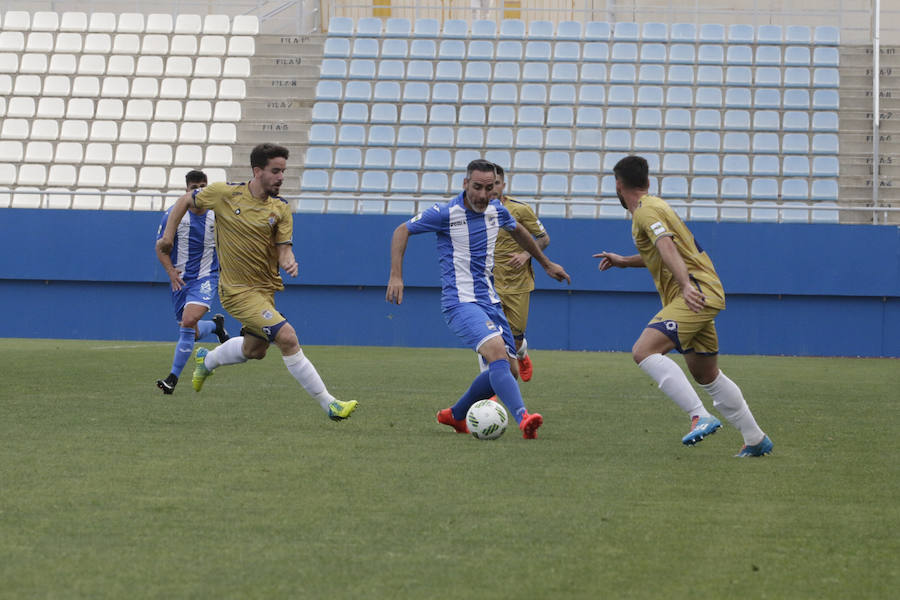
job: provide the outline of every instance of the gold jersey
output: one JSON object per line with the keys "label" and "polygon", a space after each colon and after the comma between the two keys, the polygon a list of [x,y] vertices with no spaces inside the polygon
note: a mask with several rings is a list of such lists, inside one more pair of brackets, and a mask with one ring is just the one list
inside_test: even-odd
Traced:
{"label": "gold jersey", "polygon": [[710,258],[695,240],[691,232],[666,202],[656,196],[644,195],[633,216],[632,237],[646,267],[652,275],[664,306],[681,296],[681,290],[673,275],[665,265],[656,245],[660,237],[671,237],[688,270],[692,282],[706,298],[706,304],[712,308],[725,309],[724,290]]}
{"label": "gold jersey", "polygon": [[[496,291],[501,294],[529,292],[534,289],[534,275],[531,260],[528,260],[521,268],[513,268],[507,264],[512,255],[523,251],[510,233],[501,228],[497,237],[494,254],[494,267],[493,272]],[[504,195],[501,200],[504,207],[508,210],[518,223],[522,224],[536,239],[546,235],[546,230],[530,206],[526,203]]]}
{"label": "gold jersey", "polygon": [[279,197],[270,197],[263,201],[253,197],[247,183],[232,183],[216,182],[193,192],[194,207],[213,210],[216,216],[216,246],[220,263],[220,289],[222,294],[236,293],[249,289],[264,291],[280,291],[284,287],[280,276],[276,248],[277,244],[291,244],[293,232],[292,215],[288,204]]}

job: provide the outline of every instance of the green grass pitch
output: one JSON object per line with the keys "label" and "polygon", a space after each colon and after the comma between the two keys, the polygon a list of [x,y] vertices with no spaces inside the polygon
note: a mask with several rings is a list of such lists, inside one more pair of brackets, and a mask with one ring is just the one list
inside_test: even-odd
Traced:
{"label": "green grass pitch", "polygon": [[361,401],[350,421],[331,423],[286,371],[275,348],[265,360],[217,370],[200,395],[190,390],[190,364],[173,396],[162,396],[153,383],[167,372],[174,344],[0,339],[0,598],[407,598],[411,599],[512,598],[894,598],[900,586],[900,362],[885,360],[721,356],[722,369],[741,386],[760,424],[775,441],[775,454],[762,459],[735,459],[741,436],[728,426],[693,449],[679,444],[689,421],[624,354],[534,351],[535,379],[521,385],[527,406],[546,418],[537,441],[524,441],[513,428],[495,442],[480,442],[436,424],[433,413],[455,401],[476,374],[475,356],[467,350],[360,347],[309,347],[305,349],[336,397]]}

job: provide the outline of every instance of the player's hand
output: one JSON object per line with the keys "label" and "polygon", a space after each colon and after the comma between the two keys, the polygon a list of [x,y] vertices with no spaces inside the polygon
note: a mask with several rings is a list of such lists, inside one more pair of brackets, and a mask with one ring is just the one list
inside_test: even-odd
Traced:
{"label": "player's hand", "polygon": [[513,268],[521,268],[530,260],[531,256],[528,252],[522,252],[520,253],[514,253],[508,261],[507,265]]}
{"label": "player's hand", "polygon": [[173,240],[166,240],[164,237],[157,240],[156,245],[157,249],[163,254],[167,255],[170,254],[173,248]]}
{"label": "player's hand", "polygon": [[394,303],[398,305],[402,304],[404,284],[401,278],[391,277],[388,284],[386,294],[386,301],[389,303]]}
{"label": "player's hand", "polygon": [[693,312],[698,313],[705,307],[706,301],[705,295],[704,295],[692,285],[687,285],[682,290],[682,294],[686,304]]}
{"label": "player's hand", "polygon": [[284,259],[280,266],[286,273],[292,277],[296,277],[299,272],[299,264],[292,255],[288,258]]}
{"label": "player's hand", "polygon": [[172,291],[178,291],[184,287],[184,282],[180,275],[182,274],[174,269],[168,273],[170,279]]}
{"label": "player's hand", "polygon": [[571,278],[561,265],[551,262],[545,269],[548,275],[558,281],[565,281],[569,284],[571,284]]}
{"label": "player's hand", "polygon": [[602,258],[597,268],[601,271],[605,271],[613,267],[623,268],[626,266],[623,256],[613,253],[604,251],[591,256],[594,258]]}

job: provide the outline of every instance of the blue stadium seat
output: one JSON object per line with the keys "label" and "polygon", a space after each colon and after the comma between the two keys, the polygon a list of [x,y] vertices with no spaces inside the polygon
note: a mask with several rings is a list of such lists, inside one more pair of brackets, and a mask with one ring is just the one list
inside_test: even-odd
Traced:
{"label": "blue stadium seat", "polygon": [[743,24],[733,24],[728,26],[728,44],[753,44],[755,41],[755,35],[753,27],[751,25]]}
{"label": "blue stadium seat", "polygon": [[782,181],[781,194],[781,199],[785,201],[805,201],[809,200],[809,187],[806,179],[798,179],[785,179]]}
{"label": "blue stadium seat", "polygon": [[819,202],[828,201],[835,201],[838,199],[839,193],[838,183],[836,179],[817,179],[812,180],[812,189],[811,196],[812,200]]}
{"label": "blue stadium seat", "polygon": [[465,80],[468,82],[487,82],[491,80],[492,76],[492,68],[490,62],[476,61],[470,61],[466,63],[465,76]]}
{"label": "blue stadium seat", "polygon": [[779,46],[766,46],[762,45],[757,47],[755,64],[758,66],[780,66],[782,62],[781,47]]}
{"label": "blue stadium seat", "polygon": [[831,26],[817,26],[814,31],[813,39],[813,43],[817,45],[824,45],[837,46],[840,42],[840,31],[839,27]]}
{"label": "blue stadium seat", "polygon": [[548,127],[570,127],[574,125],[574,111],[572,107],[566,106],[552,106],[547,110],[546,119],[546,123]]}
{"label": "blue stadium seat", "polygon": [[839,67],[839,52],[837,48],[829,47],[818,47],[814,49],[812,59],[812,65],[816,67]]}
{"label": "blue stadium seat", "polygon": [[696,26],[691,23],[676,23],[670,25],[669,29],[670,33],[670,41],[674,43],[687,43],[692,44],[697,41],[697,35]]}
{"label": "blue stadium seat", "polygon": [[[607,130],[605,137],[605,149],[610,150],[630,152],[632,149],[631,131],[621,130]],[[599,137],[596,133],[586,136],[579,145],[580,134],[589,130],[580,130],[576,132],[576,149],[600,149]]]}
{"label": "blue stadium seat", "polygon": [[752,170],[752,174],[755,176],[778,176],[780,173],[780,162],[778,157],[773,155],[758,155],[753,157]]}
{"label": "blue stadium seat", "polygon": [[[543,146],[549,149],[565,150],[572,148],[572,135],[571,130],[565,129],[547,129],[546,136]],[[529,138],[534,135],[539,141],[541,137],[541,130],[525,129],[520,129],[517,133],[516,143],[517,147],[541,147],[540,142],[537,146],[533,145],[525,146],[531,141]]]}
{"label": "blue stadium seat", "polygon": [[780,25],[761,25],[757,30],[757,44],[762,45],[781,44],[783,40],[782,29]]}
{"label": "blue stadium seat", "polygon": [[344,79],[347,75],[347,65],[345,60],[341,59],[335,59],[327,58],[322,61],[320,72],[320,79]]}
{"label": "blue stadium seat", "polygon": [[[781,162],[781,174],[787,177],[809,177],[809,158],[805,156],[785,156]],[[778,174],[778,170],[776,166],[775,176]]]}
{"label": "blue stadium seat", "polygon": [[388,38],[409,38],[412,32],[411,22],[405,18],[389,18],[385,21],[384,36]]}
{"label": "blue stadium seat", "polygon": [[374,125],[369,127],[368,134],[368,146],[373,146],[377,147],[382,146],[395,146],[395,132],[394,127],[386,125]]}
{"label": "blue stadium seat", "polygon": [[637,106],[646,107],[661,107],[663,104],[663,88],[660,86],[642,86],[638,88],[637,102]]}
{"label": "blue stadium seat", "polygon": [[608,44],[601,42],[588,42],[583,45],[583,60],[586,62],[607,62],[609,55],[609,51]]}
{"label": "blue stadium seat", "polygon": [[[780,107],[782,102],[781,94],[779,89],[765,88],[759,88],[755,90],[753,103],[755,109],[776,109]],[[792,90],[786,90],[789,92]]]}
{"label": "blue stadium seat", "polygon": [[427,172],[423,174],[422,173],[420,193],[425,194],[446,194],[448,191],[448,177],[446,173],[431,172]]}
{"label": "blue stadium seat", "polygon": [[345,86],[344,95],[344,101],[368,102],[372,100],[372,88],[371,83],[364,81],[348,81]]}
{"label": "blue stadium seat", "polygon": [[725,63],[730,66],[751,66],[753,63],[753,55],[752,48],[749,46],[738,45],[728,46]]}
{"label": "blue stadium seat", "polygon": [[545,122],[545,115],[543,107],[535,106],[520,106],[517,112],[516,121],[516,125],[520,127],[543,127]]}
{"label": "blue stadium seat", "polygon": [[697,66],[696,79],[697,85],[704,86],[721,86],[724,81],[724,77],[723,68],[719,66]]}
{"label": "blue stadium seat", "polygon": [[595,128],[602,127],[603,115],[602,109],[595,107],[583,107],[578,107],[575,119],[575,124],[579,127],[584,127]]}
{"label": "blue stadium seat", "polygon": [[582,30],[581,23],[577,21],[562,21],[557,24],[556,39],[559,41],[582,41]]}
{"label": "blue stadium seat", "polygon": [[705,44],[698,46],[697,57],[697,65],[720,65],[724,64],[724,49],[722,45]]}
{"label": "blue stadium seat", "polygon": [[815,90],[813,94],[812,108],[815,110],[839,110],[839,96],[837,90]]}
{"label": "blue stadium seat", "polygon": [[493,149],[485,152],[484,159],[494,163],[502,167],[508,171],[511,167],[512,164],[509,150],[499,150]]}
{"label": "blue stadium seat", "polygon": [[[523,51],[522,42],[506,40],[497,43],[496,52],[496,59],[502,61],[521,61],[523,56]],[[543,43],[541,42],[533,42],[536,43]]]}
{"label": "blue stadium seat", "polygon": [[718,130],[722,127],[720,111],[712,109],[698,109],[694,115],[694,129],[703,130]]}
{"label": "blue stadium seat", "polygon": [[[686,153],[690,151],[691,143],[691,138],[689,133],[680,131],[666,131],[664,138],[663,151],[668,153],[673,152],[677,153],[680,152]],[[609,112],[607,115],[607,123],[609,123]]]}
{"label": "blue stadium seat", "polygon": [[344,123],[363,124],[368,123],[369,119],[368,109],[368,105],[363,103],[345,103],[342,108],[341,113],[341,122]]}
{"label": "blue stadium seat", "polygon": [[407,171],[395,171],[391,177],[390,189],[391,193],[416,194],[419,190],[418,174]]}
{"label": "blue stadium seat", "polygon": [[374,87],[373,100],[377,102],[399,103],[401,95],[400,83],[393,81],[378,81]]}
{"label": "blue stadium seat", "polygon": [[461,62],[457,61],[438,61],[435,70],[435,81],[458,82],[462,81],[463,71]]}
{"label": "blue stadium seat", "polygon": [[309,147],[306,152],[304,163],[304,168],[319,169],[328,169],[332,167],[333,163],[332,149],[325,147]]}
{"label": "blue stadium seat", "polygon": [[662,127],[662,111],[656,108],[639,108],[635,113],[635,119],[634,124],[637,129],[658,129]]}
{"label": "blue stadium seat", "polygon": [[[554,84],[550,85],[549,103],[554,104],[574,105],[576,96],[575,87],[574,85],[566,84]],[[534,84],[526,84],[523,89],[529,85],[536,85]]]}
{"label": "blue stadium seat", "polygon": [[665,68],[661,65],[641,65],[637,82],[644,84],[662,85],[665,81]]}
{"label": "blue stadium seat", "polygon": [[[549,172],[555,172],[568,173],[570,170],[569,154],[567,152],[551,151],[544,154],[543,163],[543,170]],[[540,154],[534,151],[535,157],[527,163],[532,165],[535,161],[540,163]],[[537,170],[530,166],[528,167],[521,167],[525,170]],[[518,164],[518,155],[524,153],[517,153],[517,157],[516,164]],[[576,163],[577,161],[577,153],[576,155]],[[519,169],[518,165],[516,168]]]}
{"label": "blue stadium seat", "polygon": [[494,61],[494,46],[493,42],[482,40],[471,40],[468,45],[468,60]]}
{"label": "blue stadium seat", "polygon": [[463,104],[480,104],[484,105],[488,103],[488,86],[484,83],[464,83],[462,91],[462,96],[461,100]]}
{"label": "blue stadium seat", "polygon": [[726,153],[750,153],[750,138],[747,133],[739,132],[726,132],[722,139],[722,151]]}
{"label": "blue stadium seat", "polygon": [[337,170],[332,172],[332,177],[330,190],[333,192],[354,192],[358,191],[359,185],[359,176],[357,172],[345,170]]}
{"label": "blue stadium seat", "polygon": [[812,167],[812,175],[815,177],[838,177],[839,173],[839,159],[834,156],[817,156],[813,158]]}
{"label": "blue stadium seat", "polygon": [[723,44],[725,41],[725,26],[720,24],[710,23],[705,23],[700,25],[698,40],[701,44]]}
{"label": "blue stadium seat", "polygon": [[559,174],[546,174],[541,177],[540,186],[540,193],[543,195],[550,195],[563,196],[568,194],[569,182],[567,176]]}
{"label": "blue stadium seat", "polygon": [[837,202],[829,202],[821,202],[812,208],[811,213],[811,222],[814,223],[838,224],[840,221],[840,212],[836,203]]}
{"label": "blue stadium seat", "polygon": [[722,160],[722,174],[728,176],[746,176],[750,174],[750,164],[748,156],[740,154],[725,154]]}
{"label": "blue stadium seat", "polygon": [[309,138],[308,143],[311,145],[334,145],[336,141],[336,133],[334,125],[318,124],[312,124],[309,130]]}
{"label": "blue stadium seat", "polygon": [[497,37],[496,24],[494,20],[476,20],[472,22],[470,33],[471,38],[476,39],[493,39]]}
{"label": "blue stadium seat", "polygon": [[[810,168],[808,156],[802,156],[792,155],[790,156],[784,156],[782,160],[781,174],[786,177],[808,177],[810,173]],[[774,174],[777,174],[777,166]]]}
{"label": "blue stadium seat", "polygon": [[386,172],[382,171],[366,171],[362,173],[362,178],[359,190],[365,193],[386,193],[388,188],[388,176]]}
{"label": "blue stadium seat", "polygon": [[[659,152],[662,146],[659,131],[651,131],[643,130],[635,132],[634,139],[634,150],[637,152]],[[649,156],[645,156],[649,163],[651,160]],[[655,161],[658,163],[658,156]],[[654,170],[651,165],[651,172]]]}
{"label": "blue stadium seat", "polygon": [[787,27],[785,33],[785,44],[812,44],[812,34],[809,26],[792,25]]}
{"label": "blue stadium seat", "polygon": [[363,17],[358,20],[356,24],[356,33],[357,37],[369,37],[376,38],[382,35],[383,24],[381,19],[376,17]]}
{"label": "blue stadium seat", "polygon": [[666,23],[654,22],[647,22],[643,24],[641,38],[643,42],[667,42],[669,38],[668,33],[668,27]]}
{"label": "blue stadium seat", "polygon": [[635,104],[634,88],[630,86],[616,85],[612,85],[609,89],[607,100],[607,104],[610,106],[631,106]]}
{"label": "blue stadium seat", "polygon": [[546,86],[539,84],[525,84],[521,86],[521,94],[519,102],[522,104],[543,105],[547,103],[547,95]]}
{"label": "blue stadium seat", "polygon": [[795,132],[801,131],[805,132],[809,130],[809,114],[805,111],[785,111],[784,114],[782,127],[784,131]]}
{"label": "blue stadium seat", "polygon": [[366,59],[355,59],[350,62],[348,78],[355,79],[370,80],[375,79],[376,68],[375,65],[375,61]]}
{"label": "blue stadium seat", "polygon": [[630,108],[616,107],[607,109],[606,114],[606,128],[621,128],[630,129],[632,126],[632,112]]}
{"label": "blue stadium seat", "polygon": [[632,63],[636,62],[638,57],[637,44],[631,43],[617,42],[612,45],[612,48],[610,60],[615,63],[617,62]]}
{"label": "blue stadium seat", "polygon": [[719,156],[716,154],[695,154],[693,158],[693,175],[705,175],[718,176],[720,167],[719,162]]}
{"label": "blue stadium seat", "polygon": [[637,42],[640,38],[640,24],[633,22],[620,21],[615,23],[613,27],[613,40],[619,42]]}
{"label": "blue stadium seat", "polygon": [[820,134],[814,134],[812,138],[812,144],[811,151],[813,155],[831,154],[835,155],[839,153],[839,139],[837,134],[822,133]]}
{"label": "blue stadium seat", "polygon": [[[521,79],[523,82],[538,83],[548,83],[550,76],[549,63],[543,62],[526,62],[523,67]],[[515,63],[510,63],[508,64],[512,65]]]}
{"label": "blue stadium seat", "polygon": [[534,40],[550,40],[554,39],[554,27],[553,22],[544,20],[538,20],[534,21],[530,21],[528,27],[527,39]]}
{"label": "blue stadium seat", "polygon": [[[572,165],[572,170],[576,172],[596,173],[600,171],[601,167],[601,161],[600,154],[596,152],[581,151],[575,153]],[[564,154],[568,159],[568,153],[554,153],[557,154]],[[545,170],[547,163],[547,159],[545,156]]]}
{"label": "blue stadium seat", "polygon": [[808,110],[810,105],[809,91],[805,89],[785,89],[783,100],[783,108],[786,110]]}
{"label": "blue stadium seat", "polygon": [[610,23],[598,21],[590,21],[585,24],[583,38],[585,42],[600,41],[609,41],[611,36],[611,28]]}
{"label": "blue stadium seat", "polygon": [[602,176],[600,184],[600,196],[616,198],[616,184],[614,175],[605,175],[607,176]]}
{"label": "blue stadium seat", "polygon": [[[663,177],[660,189],[661,194],[664,199],[685,199],[688,195],[688,187],[687,178],[680,176]],[[665,172],[665,162],[663,168]]]}
{"label": "blue stadium seat", "polygon": [[615,64],[610,67],[609,74],[609,82],[613,84],[620,84],[633,85],[636,81],[636,69],[634,64]]}
{"label": "blue stadium seat", "polygon": [[809,67],[811,61],[810,56],[810,48],[806,46],[790,46],[785,49],[784,58],[784,65],[790,67]]}
{"label": "blue stadium seat", "polygon": [[747,199],[749,194],[748,189],[747,180],[740,177],[726,177],[722,179],[721,190],[721,197],[724,199],[738,199],[740,200]]}
{"label": "blue stadium seat", "polygon": [[378,40],[365,38],[356,38],[353,43],[351,54],[352,58],[369,58],[374,59],[379,57],[380,49]]}
{"label": "blue stadium seat", "polygon": [[331,17],[329,21],[328,34],[329,37],[334,36],[341,37],[350,37],[354,34],[353,25],[353,19],[348,17]]}
{"label": "blue stadium seat", "polygon": [[666,47],[662,44],[656,43],[646,43],[641,46],[640,61],[643,64],[664,64],[667,59]]}
{"label": "blue stadium seat", "polygon": [[[695,105],[699,108],[719,108],[723,106],[722,91],[718,88],[708,87],[710,88],[698,88],[696,92]],[[728,88],[726,92],[726,97],[733,102],[735,97],[740,98],[742,94],[745,94],[749,104],[749,91],[745,89],[735,88]],[[726,106],[733,107],[742,107],[744,106],[732,105],[726,101]]]}
{"label": "blue stadium seat", "polygon": [[[583,63],[581,67],[581,75],[580,79],[582,83],[605,83],[607,80],[607,70],[605,64],[593,63]],[[528,67],[528,64],[526,64],[526,71]]]}
{"label": "blue stadium seat", "polygon": [[[575,148],[578,150],[585,150],[590,151],[597,150],[601,150],[603,146],[603,135],[600,129],[577,129],[575,137]],[[617,131],[622,134],[629,136],[629,148],[630,146],[630,134],[627,132]],[[607,132],[608,135],[615,132]],[[620,143],[623,140],[619,139]]]}
{"label": "blue stadium seat", "polygon": [[408,43],[406,39],[387,39],[383,41],[381,52],[381,59],[401,59],[405,60],[408,56]]}
{"label": "blue stadium seat", "polygon": [[578,104],[590,106],[605,105],[605,87],[597,84],[582,84],[579,89]]}
{"label": "blue stadium seat", "polygon": [[690,174],[690,158],[688,154],[668,153],[664,155],[662,166],[663,173],[670,175]]}
{"label": "blue stadium seat", "polygon": [[454,146],[454,128],[446,126],[435,126],[428,129],[426,140],[427,140],[427,147],[434,148],[448,148]]}
{"label": "blue stadium seat", "polygon": [[341,125],[338,132],[337,144],[343,146],[353,146],[358,147],[364,145],[366,132],[365,127],[358,125]]}
{"label": "blue stadium seat", "polygon": [[[721,139],[718,132],[706,131],[698,131],[694,133],[693,142],[693,151],[703,153],[716,153],[720,151],[721,143]],[[695,116],[695,130],[696,128],[696,114]]]}
{"label": "blue stadium seat", "polygon": [[720,220],[724,222],[747,222],[749,219],[749,206],[744,200],[736,199],[726,200],[720,205]]}
{"label": "blue stadium seat", "polygon": [[839,71],[835,68],[815,68],[813,76],[813,88],[838,88],[840,81]]}
{"label": "blue stadium seat", "polygon": [[[675,86],[669,86],[666,90],[666,106],[679,107],[690,107],[694,106],[693,88],[689,87]],[[710,88],[707,88],[702,91],[707,92],[715,91]],[[721,106],[721,91],[719,97]]]}
{"label": "blue stadium seat", "polygon": [[780,121],[779,112],[772,110],[758,110],[754,112],[753,123],[753,129],[757,131],[778,131],[780,128]]}
{"label": "blue stadium seat", "polygon": [[[403,87],[403,93],[402,100],[406,103],[428,103],[431,99],[431,87],[428,83],[422,82],[406,82]],[[401,114],[401,121],[402,119],[402,112]]]}
{"label": "blue stadium seat", "polygon": [[[756,87],[777,87],[781,85],[781,69],[776,67],[756,67],[755,82]],[[785,84],[787,87],[788,83],[786,80]]]}
{"label": "blue stadium seat", "polygon": [[691,190],[690,195],[692,199],[717,199],[719,194],[718,187],[718,182],[716,178],[712,177],[694,177],[691,183]]}
{"label": "blue stadium seat", "polygon": [[810,72],[808,68],[789,67],[785,69],[784,86],[787,88],[807,88],[810,84]]}
{"label": "blue stadium seat", "polygon": [[541,154],[536,151],[517,151],[513,161],[513,168],[517,171],[536,172],[541,170]]}
{"label": "blue stadium seat", "polygon": [[317,102],[313,105],[311,119],[312,123],[337,123],[339,119],[339,111],[337,103],[329,102]]}
{"label": "blue stadium seat", "polygon": [[684,109],[670,109],[666,110],[665,125],[666,129],[691,129],[691,111]]}
{"label": "blue stadium seat", "polygon": [[778,221],[778,205],[773,201],[757,201],[759,202],[754,202],[750,208],[750,221],[757,223],[774,223]]}
{"label": "blue stadium seat", "polygon": [[420,149],[404,148],[399,148],[394,155],[394,168],[400,170],[414,170],[419,171],[422,167],[422,155]]}
{"label": "blue stadium seat", "polygon": [[315,93],[315,101],[341,101],[343,98],[343,86],[341,82],[338,81],[322,80],[317,83]]}
{"label": "blue stadium seat", "polygon": [[505,18],[500,23],[499,38],[504,39],[521,40],[525,38],[526,32],[525,22],[519,19]]}
{"label": "blue stadium seat", "polygon": [[608,152],[604,154],[603,161],[603,172],[612,172],[614,167],[617,163],[628,155],[628,153],[622,152]]}
{"label": "blue stadium seat", "polygon": [[554,83],[578,83],[578,67],[576,63],[563,63],[554,63],[551,76],[551,81]]}
{"label": "blue stadium seat", "polygon": [[483,131],[481,128],[469,127],[460,127],[457,131],[457,141],[456,146],[459,148],[481,148],[484,146]]}
{"label": "blue stadium seat", "polygon": [[485,140],[485,148],[509,148],[513,147],[513,132],[512,128],[495,127],[487,128],[487,134]]}
{"label": "blue stadium seat", "polygon": [[752,201],[763,200],[777,200],[779,196],[778,191],[778,183],[776,179],[772,178],[753,178],[750,189],[750,197]]}
{"label": "blue stadium seat", "polygon": [[686,65],[691,65],[695,64],[695,49],[693,45],[681,44],[674,44],[669,47],[669,51],[668,58],[669,64]]}
{"label": "blue stadium seat", "polygon": [[598,195],[599,190],[597,178],[595,175],[587,175],[581,174],[572,176],[570,193],[572,196],[581,197],[585,196],[594,197]]}
{"label": "blue stadium seat", "polygon": [[462,188],[466,173],[465,172],[466,164],[461,167],[464,170],[461,172],[453,173],[452,176],[450,186],[451,193],[456,193],[462,189]]}
{"label": "blue stadium seat", "polygon": [[726,71],[725,84],[729,86],[750,86],[752,83],[752,70],[750,67],[736,66],[729,66]]}
{"label": "blue stadium seat", "polygon": [[404,62],[397,60],[381,60],[378,67],[377,79],[382,80],[403,80],[405,77],[405,66]]}
{"label": "blue stadium seat", "polygon": [[[515,108],[512,106],[495,105],[490,107],[487,119],[488,125],[501,126],[511,126],[515,124],[516,116]],[[476,107],[482,109],[483,112],[483,107]]]}
{"label": "blue stadium seat", "polygon": [[557,42],[554,47],[553,52],[553,60],[557,62],[578,62],[581,58],[581,45],[575,42]]}
{"label": "blue stadium seat", "polygon": [[[457,19],[449,19],[444,22],[441,36],[446,39],[464,39],[468,37],[468,24],[465,20]],[[439,22],[435,19],[418,19],[415,26],[414,37],[421,37],[436,38]],[[425,22],[420,30],[419,24]]]}
{"label": "blue stadium seat", "polygon": [[724,118],[724,129],[728,130],[745,131],[750,129],[750,113],[745,110],[726,110]]}
{"label": "blue stadium seat", "polygon": [[779,136],[774,133],[755,133],[753,136],[753,153],[758,154],[779,154]]}
{"label": "blue stadium seat", "polygon": [[424,170],[443,171],[450,170],[452,162],[451,154],[449,150],[437,149],[430,149],[425,151],[424,162]]}
{"label": "blue stadium seat", "polygon": [[413,147],[420,148],[424,146],[425,140],[425,133],[423,127],[419,126],[407,125],[409,126],[399,126],[397,134],[397,147]]}
{"label": "blue stadium seat", "polygon": [[[485,107],[476,105],[462,105],[459,110],[458,125],[482,126],[486,123]],[[446,123],[451,125],[454,123]]]}
{"label": "blue stadium seat", "polygon": [[[466,58],[466,45],[464,41],[460,40],[442,40],[438,48],[438,57],[440,60],[461,61]],[[384,56],[384,49],[383,47],[382,55]]]}
{"label": "blue stadium seat", "polygon": [[304,169],[301,181],[301,191],[312,192],[324,192],[328,190],[329,186],[329,177],[327,171],[314,169]]}
{"label": "blue stadium seat", "polygon": [[493,104],[516,104],[518,100],[518,86],[510,83],[496,83],[491,86],[490,101]]}
{"label": "blue stadium seat", "polygon": [[458,84],[446,82],[439,82],[432,85],[432,92],[431,101],[435,103],[450,104],[456,104],[459,100],[459,89]]}
{"label": "blue stadium seat", "polygon": [[669,85],[693,85],[694,83],[695,72],[693,67],[685,65],[670,65],[669,67],[667,80]]}
{"label": "blue stadium seat", "polygon": [[407,63],[406,79],[412,81],[430,82],[434,79],[433,66],[433,61],[414,60]]}
{"label": "blue stadium seat", "polygon": [[363,163],[364,169],[386,170],[390,169],[392,165],[392,155],[390,150],[383,148],[368,148],[365,153]]}
{"label": "blue stadium seat", "polygon": [[510,191],[511,195],[515,195],[532,196],[537,195],[538,189],[538,175],[529,173],[515,173],[510,179]]}
{"label": "blue stadium seat", "polygon": [[330,37],[326,39],[323,50],[323,58],[334,58],[345,59],[350,57],[350,40],[346,38]]}
{"label": "blue stadium seat", "polygon": [[453,166],[453,170],[465,170],[470,161],[482,158],[481,151],[471,150],[457,150],[454,155]]}
{"label": "blue stadium seat", "polygon": [[524,57],[525,61],[538,61],[545,62],[550,60],[551,54],[551,46],[550,42],[540,41],[530,41],[526,43]]}

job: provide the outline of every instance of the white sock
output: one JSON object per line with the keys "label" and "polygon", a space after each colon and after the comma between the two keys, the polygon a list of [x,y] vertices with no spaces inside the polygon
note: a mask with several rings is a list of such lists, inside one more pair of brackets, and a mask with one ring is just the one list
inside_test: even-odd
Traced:
{"label": "white sock", "polygon": [[656,382],[659,388],[691,417],[705,417],[710,416],[696,392],[680,367],[672,360],[658,353],[646,357],[638,366]]}
{"label": "white sock", "polygon": [[484,358],[480,353],[476,353],[476,355],[480,372],[484,372],[488,370],[489,367],[488,364]]}
{"label": "white sock", "polygon": [[527,340],[523,337],[521,346],[517,351],[517,357],[520,359],[524,358],[527,354]]}
{"label": "white sock", "polygon": [[327,412],[329,403],[335,399],[327,390],[323,381],[313,365],[304,355],[302,349],[297,353],[290,356],[283,356],[283,360],[288,370],[291,374],[310,395],[319,403],[323,410]]}
{"label": "white sock", "polygon": [[709,384],[701,385],[713,398],[713,405],[723,416],[730,423],[741,432],[744,438],[744,443],[749,446],[759,444],[765,435],[756,422],[745,400],[739,387],[720,370],[716,379]]}
{"label": "white sock", "polygon": [[204,361],[204,365],[211,371],[220,366],[243,363],[248,360],[242,353],[243,336],[238,336],[231,338],[208,353]]}

